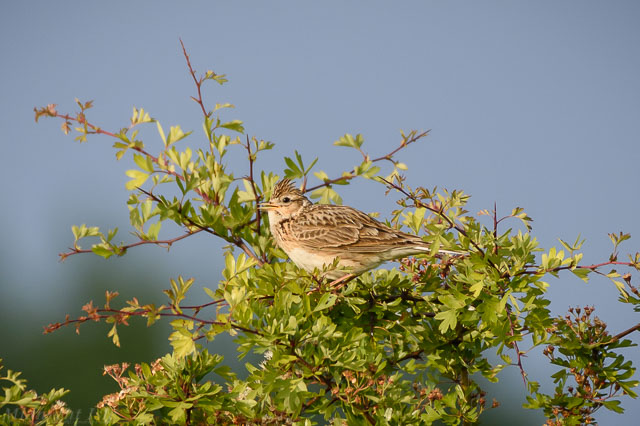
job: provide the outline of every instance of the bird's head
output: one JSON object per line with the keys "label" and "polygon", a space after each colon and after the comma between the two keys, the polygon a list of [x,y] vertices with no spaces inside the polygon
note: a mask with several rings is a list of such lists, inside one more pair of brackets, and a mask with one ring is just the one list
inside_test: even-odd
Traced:
{"label": "bird's head", "polygon": [[270,200],[259,205],[260,210],[269,212],[270,216],[275,215],[274,219],[280,220],[289,218],[296,215],[302,208],[311,204],[311,203],[303,194],[289,179],[283,179],[274,186]]}

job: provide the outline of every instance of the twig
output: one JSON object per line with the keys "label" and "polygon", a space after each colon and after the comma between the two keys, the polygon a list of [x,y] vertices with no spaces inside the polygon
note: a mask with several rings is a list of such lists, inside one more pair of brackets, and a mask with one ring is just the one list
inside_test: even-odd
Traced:
{"label": "twig", "polygon": [[[523,367],[522,362],[522,354],[520,351],[518,344],[516,340],[513,341],[513,346],[517,356],[517,362],[516,364],[520,370],[523,381],[526,387],[527,381],[527,375]],[[510,333],[511,337],[515,337],[515,333],[513,321],[511,318],[511,313],[512,313],[511,309],[507,306],[507,317],[509,321],[510,329]]]}
{"label": "twig", "polygon": [[186,60],[189,71],[193,79],[197,89],[198,97],[197,99],[192,96],[191,98],[200,105],[202,112],[205,117],[210,117],[211,113],[207,113],[206,109],[203,102],[201,90],[203,80],[202,76],[199,80],[196,76],[196,74],[191,64],[189,56],[187,52],[184,44],[181,38],[179,40],[182,47],[184,56]]}
{"label": "twig", "polygon": [[495,256],[498,252],[498,224],[499,222],[497,218],[497,202],[494,201],[493,220],[493,235],[495,243],[495,244],[493,248],[493,253]]}
{"label": "twig", "polygon": [[608,342],[604,343],[604,345],[607,345],[615,342],[632,333],[632,332],[640,330],[640,323],[612,337]]}
{"label": "twig", "polygon": [[425,350],[421,349],[407,354],[401,357],[396,360],[389,360],[388,362],[393,365],[398,364],[408,359],[420,359]]}
{"label": "twig", "polygon": [[254,178],[254,173],[253,168],[254,160],[249,138],[248,134],[246,137],[246,144],[245,148],[247,149],[249,160],[249,180],[252,186],[252,189],[254,193],[256,205],[256,233],[260,236],[261,230],[261,210],[258,206],[260,200]]}
{"label": "twig", "polygon": [[[72,324],[76,324],[77,328],[81,324],[88,321],[98,321],[117,316],[116,323],[124,323],[128,317],[143,316],[149,314],[149,310],[143,308],[137,311],[126,311],[109,308],[97,308],[86,316],[82,316],[71,320],[68,316],[63,323],[53,323],[45,327],[44,334],[50,333],[64,326]],[[227,323],[222,321],[210,320],[202,319],[195,316],[175,311],[167,312],[173,308],[167,307],[160,312],[158,312],[158,316],[165,317],[171,317],[189,319],[204,324],[212,324],[224,326],[230,324],[232,328],[249,333],[257,335],[262,335],[259,331],[247,328],[231,322]],[[181,307],[183,310],[187,307]]]}
{"label": "twig", "polygon": [[609,261],[603,263],[588,265],[579,265],[573,266],[569,265],[559,266],[554,268],[542,270],[538,269],[528,269],[522,270],[516,273],[515,276],[527,274],[533,275],[538,274],[545,274],[551,272],[557,272],[562,270],[577,269],[588,269],[597,272],[596,270],[601,267],[609,265],[619,265],[631,267],[635,266],[632,262]]}
{"label": "twig", "polygon": [[224,305],[227,301],[224,299],[217,299],[210,302],[200,305],[184,306],[180,306],[181,309],[187,309],[196,311],[196,312],[206,307],[218,304]]}
{"label": "twig", "polygon": [[376,421],[368,411],[364,411],[363,409],[362,413],[367,421],[370,423],[368,424],[375,425],[376,423]]}
{"label": "twig", "polygon": [[[202,231],[202,228],[197,230],[188,232],[180,236],[176,237],[172,239],[160,240],[141,240],[137,242],[122,246],[117,248],[125,251],[130,248],[138,246],[147,244],[162,245],[166,245],[169,247],[174,243],[178,241],[186,238]],[[62,261],[63,260],[70,256],[82,253],[91,253],[93,249],[82,249],[70,248],[71,252],[62,253],[58,254]]]}
{"label": "twig", "polygon": [[[398,147],[389,153],[371,160],[372,163],[378,162],[386,160],[389,161],[393,161],[392,158],[397,152],[411,144],[428,135],[430,131],[429,129],[418,134],[414,134],[410,139],[404,139]],[[355,173],[355,167],[348,175],[344,175],[336,178],[326,180],[321,184],[308,188],[307,189],[305,184],[304,192],[308,192],[331,185],[337,182],[348,181],[358,176]],[[364,155],[366,160],[366,155],[359,150]]]}

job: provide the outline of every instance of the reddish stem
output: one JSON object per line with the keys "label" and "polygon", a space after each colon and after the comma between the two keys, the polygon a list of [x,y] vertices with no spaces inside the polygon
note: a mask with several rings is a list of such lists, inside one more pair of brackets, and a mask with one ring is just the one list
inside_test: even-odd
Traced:
{"label": "reddish stem", "polygon": [[202,76],[199,80],[196,76],[196,74],[191,64],[189,56],[187,52],[184,43],[180,37],[180,43],[182,47],[184,56],[186,60],[189,71],[197,88],[198,98],[190,97],[200,105],[203,115],[208,118],[211,114],[207,112],[203,102],[201,90],[202,83],[203,81]]}

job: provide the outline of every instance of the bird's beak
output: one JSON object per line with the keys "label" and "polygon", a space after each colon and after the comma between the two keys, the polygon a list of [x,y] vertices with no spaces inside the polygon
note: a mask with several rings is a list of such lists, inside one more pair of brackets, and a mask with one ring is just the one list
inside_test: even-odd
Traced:
{"label": "bird's beak", "polygon": [[278,206],[277,204],[269,202],[259,203],[258,207],[260,210],[267,211],[276,209]]}

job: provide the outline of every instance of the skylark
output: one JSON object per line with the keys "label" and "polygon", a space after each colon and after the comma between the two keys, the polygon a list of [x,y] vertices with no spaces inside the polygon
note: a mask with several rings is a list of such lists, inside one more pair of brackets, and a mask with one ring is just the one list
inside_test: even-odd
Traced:
{"label": "skylark", "polygon": [[[405,233],[381,223],[363,212],[348,206],[312,204],[288,178],[276,183],[269,201],[260,205],[260,209],[268,211],[271,232],[277,244],[297,266],[311,272],[316,268],[321,270],[339,257],[338,268],[326,272],[325,277],[335,280],[341,278],[350,273],[358,274],[374,268],[387,261],[422,253],[431,253],[431,247],[418,236]],[[460,255],[464,253],[440,249],[441,254]]]}

